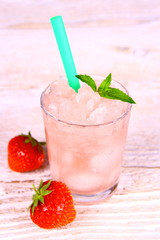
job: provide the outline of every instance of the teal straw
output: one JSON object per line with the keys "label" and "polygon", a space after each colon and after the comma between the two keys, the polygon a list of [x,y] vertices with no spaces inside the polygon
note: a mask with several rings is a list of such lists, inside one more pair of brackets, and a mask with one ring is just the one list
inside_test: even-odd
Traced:
{"label": "teal straw", "polygon": [[55,16],[50,19],[51,24],[55,35],[58,46],[62,60],[65,71],[68,81],[70,87],[72,87],[77,93],[80,86],[79,80],[74,76],[78,74],[77,73],[75,65],[73,59],[69,43],[66,32],[64,24],[61,16]]}

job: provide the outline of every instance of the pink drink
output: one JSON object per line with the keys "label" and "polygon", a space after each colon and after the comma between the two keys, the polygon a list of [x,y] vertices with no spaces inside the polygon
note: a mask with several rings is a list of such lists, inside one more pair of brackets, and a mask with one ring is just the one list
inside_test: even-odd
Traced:
{"label": "pink drink", "polygon": [[[131,107],[131,104],[117,100],[113,100],[102,98],[85,84],[83,83],[77,94],[76,92],[68,86],[67,82],[59,80],[50,84],[42,94],[41,98],[47,143],[48,155],[51,171],[53,179],[64,182],[69,187],[73,194],[75,201],[89,203],[100,200],[109,196],[115,189],[118,183],[121,170],[122,161]],[[126,92],[126,89],[119,83],[113,81],[113,86]]]}

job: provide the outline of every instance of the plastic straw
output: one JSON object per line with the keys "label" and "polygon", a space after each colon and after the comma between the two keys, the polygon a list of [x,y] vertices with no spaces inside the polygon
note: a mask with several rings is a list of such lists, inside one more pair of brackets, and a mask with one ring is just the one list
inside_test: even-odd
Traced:
{"label": "plastic straw", "polygon": [[70,87],[71,87],[77,92],[80,87],[80,85],[79,80],[74,76],[78,74],[77,73],[75,65],[73,59],[69,43],[66,32],[64,24],[61,16],[55,16],[50,19],[52,26],[56,39],[60,53],[65,71],[68,81]]}

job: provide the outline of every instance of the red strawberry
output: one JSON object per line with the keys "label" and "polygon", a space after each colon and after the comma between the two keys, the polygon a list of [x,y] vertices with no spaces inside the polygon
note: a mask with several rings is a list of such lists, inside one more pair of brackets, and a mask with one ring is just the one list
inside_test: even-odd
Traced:
{"label": "red strawberry", "polygon": [[43,164],[44,160],[44,153],[43,149],[41,145],[42,145],[46,144],[43,142],[39,142],[35,139],[32,136],[30,132],[26,135],[22,134],[11,139],[8,144],[8,162],[9,166],[13,171],[20,172],[25,172],[34,170],[38,168]]}
{"label": "red strawberry", "polygon": [[39,227],[47,229],[58,228],[66,225],[74,220],[76,215],[76,212],[73,204],[73,200],[70,192],[68,188],[64,183],[50,180],[43,183],[42,179],[39,186],[37,190],[33,184],[33,186],[35,193],[32,197],[33,201],[30,207],[30,216],[33,222],[39,226]]}

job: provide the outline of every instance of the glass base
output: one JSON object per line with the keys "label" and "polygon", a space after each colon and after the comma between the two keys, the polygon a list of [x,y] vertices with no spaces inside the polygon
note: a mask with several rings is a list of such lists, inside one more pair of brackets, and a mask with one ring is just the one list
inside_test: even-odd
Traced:
{"label": "glass base", "polygon": [[84,195],[82,194],[72,193],[72,194],[75,204],[84,204],[88,205],[90,204],[94,204],[104,201],[105,199],[110,197],[116,189],[118,185],[118,183],[115,184],[115,185],[108,189],[102,192],[98,192],[97,194]]}

